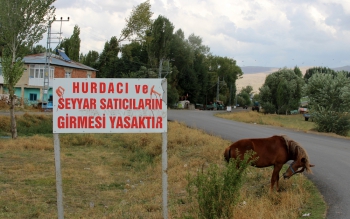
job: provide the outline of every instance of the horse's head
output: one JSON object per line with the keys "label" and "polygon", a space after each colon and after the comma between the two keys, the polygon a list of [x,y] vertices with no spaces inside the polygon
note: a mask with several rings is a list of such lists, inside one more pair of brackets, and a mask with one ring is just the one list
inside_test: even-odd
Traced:
{"label": "horse's head", "polygon": [[285,179],[291,178],[290,177],[295,174],[303,172],[305,169],[307,173],[312,173],[311,168],[315,166],[309,163],[309,158],[307,152],[296,142],[292,140],[288,141],[290,152],[294,158],[294,162],[292,162],[287,170],[283,175]]}
{"label": "horse's head", "polygon": [[302,157],[304,158],[298,159],[296,160],[289,165],[289,167],[283,175],[284,179],[288,179],[292,176],[297,173],[300,173],[304,171],[305,169],[308,173],[312,173],[311,169],[309,168],[316,166],[309,163],[308,158]]}

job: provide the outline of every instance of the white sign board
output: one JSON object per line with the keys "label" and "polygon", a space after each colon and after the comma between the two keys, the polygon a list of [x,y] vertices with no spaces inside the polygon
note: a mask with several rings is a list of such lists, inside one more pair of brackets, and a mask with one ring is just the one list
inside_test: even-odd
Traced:
{"label": "white sign board", "polygon": [[167,93],[166,86],[166,79],[123,79],[115,78],[111,79],[87,78],[57,78],[53,80],[53,133],[162,133],[167,132],[167,112],[166,97]]}

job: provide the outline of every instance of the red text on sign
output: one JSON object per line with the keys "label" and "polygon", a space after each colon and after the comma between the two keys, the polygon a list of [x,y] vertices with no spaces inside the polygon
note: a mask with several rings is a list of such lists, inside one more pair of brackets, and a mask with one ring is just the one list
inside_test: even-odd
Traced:
{"label": "red text on sign", "polygon": [[162,99],[148,99],[150,98],[144,99],[131,99],[123,98],[125,99],[115,98],[109,98],[107,99],[103,98],[101,99],[100,100],[100,109],[107,110],[113,109],[134,110],[144,109],[157,110],[162,110]]}
{"label": "red text on sign", "polygon": [[[142,92],[145,94],[149,93],[148,92],[148,85],[143,85],[142,88]],[[135,89],[137,94],[141,93],[140,92],[141,85],[135,85]]]}
{"label": "red text on sign", "polygon": [[111,128],[122,129],[161,129],[162,127],[163,118],[159,116],[160,117],[146,116],[131,117],[129,116],[124,117],[118,116],[112,116],[110,117],[109,117],[111,124]]}
{"label": "red text on sign", "polygon": [[73,82],[72,89],[74,94],[75,93],[102,93],[100,94],[107,93],[116,93],[120,94],[125,93],[126,95],[129,91],[129,86],[127,82],[124,83],[120,82],[115,83],[111,82],[110,83],[100,82]]}
{"label": "red text on sign", "polygon": [[58,109],[96,109],[96,99],[94,98],[59,98],[58,101]]}
{"label": "red text on sign", "polygon": [[67,113],[66,116],[59,116],[57,119],[57,125],[59,129],[83,129],[81,128],[88,129],[97,129],[106,128],[106,121],[105,114],[102,115],[104,116],[69,116]]}

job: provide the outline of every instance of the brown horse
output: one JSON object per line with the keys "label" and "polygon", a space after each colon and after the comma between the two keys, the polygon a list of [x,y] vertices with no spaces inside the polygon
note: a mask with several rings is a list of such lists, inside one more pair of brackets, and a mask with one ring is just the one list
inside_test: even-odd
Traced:
{"label": "brown horse", "polygon": [[293,175],[297,173],[303,172],[305,170],[309,173],[313,172],[309,168],[315,166],[309,163],[309,158],[307,152],[296,142],[285,135],[280,136],[274,136],[267,138],[245,139],[240,140],[232,144],[232,145],[225,149],[224,156],[227,162],[229,162],[230,158],[236,158],[243,159],[245,152],[252,150],[254,153],[250,159],[254,161],[252,165],[260,168],[274,165],[274,169],[272,174],[271,181],[270,191],[272,191],[275,183],[276,183],[276,190],[279,191],[279,173],[281,169],[286,162],[290,160],[294,160],[294,161],[283,175],[285,179],[289,178]]}

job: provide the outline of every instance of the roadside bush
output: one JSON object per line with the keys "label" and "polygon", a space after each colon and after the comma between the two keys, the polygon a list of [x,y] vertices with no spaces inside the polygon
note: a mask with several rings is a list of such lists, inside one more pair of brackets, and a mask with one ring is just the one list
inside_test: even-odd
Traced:
{"label": "roadside bush", "polygon": [[346,136],[350,129],[350,116],[348,113],[350,106],[350,80],[344,72],[340,72],[335,74],[324,74],[320,73],[314,74],[308,80],[308,84],[303,88],[305,96],[308,96],[309,100],[308,109],[309,107],[310,112],[314,118],[317,130],[323,132],[331,132]]}
{"label": "roadside bush", "polygon": [[25,113],[23,116],[18,116],[17,119],[17,131],[19,135],[27,135],[44,134],[48,134],[53,133],[53,131],[52,116],[40,115],[34,115]]}
{"label": "roadside bush", "polygon": [[276,109],[274,105],[272,103],[266,102],[268,103],[263,103],[261,104],[263,109],[263,112],[266,114],[274,114],[276,113]]}
{"label": "roadside bush", "polygon": [[350,130],[350,115],[343,113],[335,112],[323,110],[321,111],[315,112],[313,113],[314,121],[316,125],[316,130],[320,132],[328,132],[335,133],[339,135],[346,136]]}
{"label": "roadside bush", "polygon": [[10,122],[10,118],[7,116],[0,116],[0,132],[6,133],[11,131]]}
{"label": "roadside bush", "polygon": [[198,171],[196,176],[192,178],[190,175],[188,179],[189,183],[187,189],[190,197],[194,196],[198,203],[199,211],[198,213],[200,218],[212,219],[213,218],[233,218],[233,214],[231,209],[239,200],[239,191],[241,188],[245,179],[246,173],[246,169],[250,164],[249,158],[251,157],[251,153],[246,153],[243,161],[231,159],[227,166],[211,165],[205,173],[202,168],[202,172]]}

